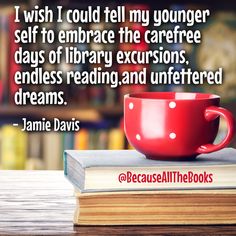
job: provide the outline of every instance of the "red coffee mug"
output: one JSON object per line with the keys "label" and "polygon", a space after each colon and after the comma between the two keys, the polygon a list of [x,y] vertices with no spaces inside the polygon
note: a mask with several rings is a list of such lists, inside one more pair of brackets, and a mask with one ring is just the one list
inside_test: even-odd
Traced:
{"label": "red coffee mug", "polygon": [[[219,107],[220,97],[212,94],[196,93],[164,92],[144,92],[140,93],[124,95],[124,127],[126,136],[128,140],[133,147],[142,153],[148,158],[162,160],[183,160],[195,158],[198,154],[216,151],[223,148],[228,145],[232,138],[234,133],[234,120],[232,114],[226,109]],[[219,116],[221,116],[226,120],[228,127],[226,136],[221,143],[214,145],[213,142],[217,134],[219,126]]]}

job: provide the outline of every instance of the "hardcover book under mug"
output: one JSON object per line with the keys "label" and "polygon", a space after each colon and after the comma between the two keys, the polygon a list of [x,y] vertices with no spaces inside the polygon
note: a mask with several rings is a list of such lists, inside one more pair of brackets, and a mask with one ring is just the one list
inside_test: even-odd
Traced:
{"label": "hardcover book under mug", "polygon": [[[214,94],[194,93],[164,92],[145,92],[141,93],[124,95],[124,125],[126,137],[135,149],[146,155],[146,158],[166,160],[172,160],[193,159],[199,154],[212,152],[223,148],[229,144],[234,134],[234,120],[232,114],[226,109],[219,107],[220,97]],[[217,144],[213,144],[217,134],[219,126],[219,117],[221,116],[227,121],[227,134],[221,143]]]}

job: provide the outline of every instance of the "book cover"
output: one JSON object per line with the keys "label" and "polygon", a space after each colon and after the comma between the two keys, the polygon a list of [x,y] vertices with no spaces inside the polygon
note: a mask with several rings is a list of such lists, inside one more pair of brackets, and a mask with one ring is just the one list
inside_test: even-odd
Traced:
{"label": "book cover", "polygon": [[81,151],[69,150],[64,152],[64,174],[76,188],[83,192],[106,191],[141,190],[154,190],[177,189],[201,189],[224,188],[236,188],[236,150],[231,148],[227,148],[213,153],[199,155],[195,161],[170,161],[159,161],[147,159],[144,155],[134,150],[111,150]]}

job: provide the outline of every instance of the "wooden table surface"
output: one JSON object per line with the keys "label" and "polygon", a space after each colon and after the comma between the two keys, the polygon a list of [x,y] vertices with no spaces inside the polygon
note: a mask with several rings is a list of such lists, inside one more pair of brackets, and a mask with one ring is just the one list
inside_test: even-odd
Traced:
{"label": "wooden table surface", "polygon": [[114,226],[97,226],[99,227],[90,226],[74,227],[72,222],[73,216],[73,212],[75,208],[75,200],[73,196],[73,188],[69,182],[64,178],[62,171],[0,171],[0,235],[6,234],[53,235],[69,235],[73,234],[86,235],[199,235],[236,235],[236,226],[232,225],[204,226]]}

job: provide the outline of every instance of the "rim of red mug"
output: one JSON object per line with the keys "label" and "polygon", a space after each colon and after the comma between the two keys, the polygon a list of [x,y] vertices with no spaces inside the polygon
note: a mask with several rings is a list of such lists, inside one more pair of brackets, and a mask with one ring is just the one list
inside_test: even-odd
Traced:
{"label": "rim of red mug", "polygon": [[[215,94],[208,93],[192,92],[140,92],[138,93],[132,93],[124,95],[124,98],[130,98],[140,100],[147,100],[162,101],[160,100],[167,101],[192,101],[209,100],[220,99],[220,96]],[[194,94],[202,96],[204,95],[207,97],[191,98],[182,98],[180,99],[172,97],[173,98],[158,98],[138,97],[143,95],[147,94],[145,95],[152,94],[171,94],[169,95],[178,94]]]}

